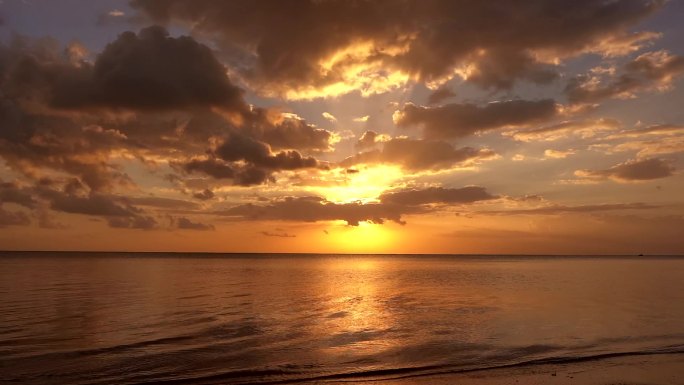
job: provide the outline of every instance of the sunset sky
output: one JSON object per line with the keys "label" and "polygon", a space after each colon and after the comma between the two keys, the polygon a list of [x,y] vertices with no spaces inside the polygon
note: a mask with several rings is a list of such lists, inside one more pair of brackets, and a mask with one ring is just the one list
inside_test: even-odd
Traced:
{"label": "sunset sky", "polygon": [[205,0],[63,1],[0,0],[0,250],[208,251],[233,252],[656,254],[684,254],[684,0],[536,0],[495,2],[459,0]]}

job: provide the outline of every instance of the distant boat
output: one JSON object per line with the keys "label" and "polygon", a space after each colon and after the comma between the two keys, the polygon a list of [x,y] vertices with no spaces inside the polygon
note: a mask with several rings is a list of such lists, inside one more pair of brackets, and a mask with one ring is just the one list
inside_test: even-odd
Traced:
{"label": "distant boat", "polygon": [[640,253],[640,254],[637,256],[642,257],[645,255]]}

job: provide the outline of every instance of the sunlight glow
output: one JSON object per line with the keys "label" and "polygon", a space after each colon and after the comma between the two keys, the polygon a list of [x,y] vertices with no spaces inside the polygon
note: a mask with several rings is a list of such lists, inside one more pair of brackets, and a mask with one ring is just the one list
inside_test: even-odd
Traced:
{"label": "sunlight glow", "polygon": [[374,224],[366,222],[360,222],[358,226],[337,226],[329,230],[329,236],[325,238],[334,249],[344,253],[368,253],[381,252],[386,250],[393,244],[396,239],[396,234],[392,229],[392,225],[387,223],[383,224]]}
{"label": "sunlight glow", "polygon": [[315,192],[323,196],[329,201],[337,203],[346,203],[359,201],[366,203],[376,201],[379,195],[389,187],[401,180],[404,175],[399,167],[386,165],[376,165],[359,169],[358,172],[344,175],[339,183],[334,185],[315,187]]}
{"label": "sunlight glow", "polygon": [[409,47],[409,38],[402,40],[397,44],[378,47],[378,43],[373,41],[358,42],[339,50],[318,63],[322,79],[334,80],[321,87],[313,86],[306,88],[291,89],[284,90],[285,99],[294,100],[334,97],[355,91],[359,91],[362,96],[366,96],[391,91],[401,87],[408,83],[411,78],[410,74],[388,66],[382,58],[386,56],[395,56],[407,51]]}

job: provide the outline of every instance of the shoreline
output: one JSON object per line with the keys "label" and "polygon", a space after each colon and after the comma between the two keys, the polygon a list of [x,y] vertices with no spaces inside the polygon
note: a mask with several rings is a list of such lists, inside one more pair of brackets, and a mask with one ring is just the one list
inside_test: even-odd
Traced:
{"label": "shoreline", "polygon": [[[345,380],[344,384],[409,385],[446,385],[450,384],[467,385],[544,385],[548,384],[555,385],[674,385],[684,384],[684,353],[665,353],[663,354],[621,356],[571,362],[534,364],[469,371],[465,372],[394,378],[390,379],[358,380]],[[333,380],[318,383],[338,382]]]}

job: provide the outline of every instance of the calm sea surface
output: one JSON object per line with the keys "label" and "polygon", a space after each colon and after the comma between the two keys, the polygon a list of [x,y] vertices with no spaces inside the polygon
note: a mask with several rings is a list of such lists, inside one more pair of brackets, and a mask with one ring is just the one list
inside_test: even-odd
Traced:
{"label": "calm sea surface", "polygon": [[680,258],[393,256],[339,256],[329,255],[287,256],[148,254],[0,253],[0,383],[41,384],[229,384],[389,378],[450,372],[548,360],[574,360],[618,353],[684,352],[684,259]]}

